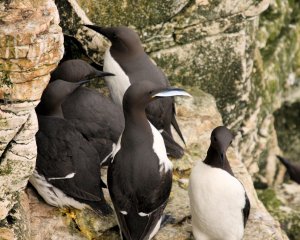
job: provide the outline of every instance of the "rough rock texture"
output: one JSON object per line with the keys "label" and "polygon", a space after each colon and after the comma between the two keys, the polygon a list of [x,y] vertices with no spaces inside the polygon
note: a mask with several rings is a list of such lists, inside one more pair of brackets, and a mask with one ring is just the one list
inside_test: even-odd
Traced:
{"label": "rough rock texture", "polygon": [[15,0],[11,1],[1,1],[0,6],[0,119],[0,212],[0,239],[28,239],[29,233],[26,217],[23,213],[25,208],[22,204],[20,193],[25,187],[29,177],[35,166],[36,152],[35,135],[38,126],[34,108],[37,104],[43,91],[49,80],[49,74],[57,65],[63,54],[63,41],[61,29],[58,25],[59,21],[59,16],[54,2],[50,0],[26,1]]}
{"label": "rough rock texture", "polygon": [[[265,123],[264,131],[259,135],[264,135],[265,143],[265,147],[260,155],[259,162],[260,170],[256,184],[260,188],[263,184],[261,183],[267,183],[270,187],[262,191],[261,189],[259,194],[267,208],[275,218],[279,220],[282,226],[286,231],[290,239],[299,239],[300,225],[300,215],[299,208],[292,204],[293,199],[299,199],[300,193],[299,188],[291,188],[295,192],[289,191],[282,191],[281,189],[288,189],[289,184],[279,185],[284,179],[284,169],[273,155],[277,153],[287,157],[292,161],[299,161],[299,144],[300,140],[299,129],[300,71],[300,64],[299,60],[300,52],[300,1],[272,1],[268,10],[262,15],[258,35],[258,40],[257,45],[260,51],[257,51],[255,55],[255,71],[254,76],[257,92],[261,97],[261,103],[260,112],[257,116],[261,119],[271,119]],[[278,144],[276,143],[276,134],[278,139]],[[270,200],[274,196],[276,200]],[[271,115],[274,111],[274,117]],[[275,183],[275,187],[271,186]]]}
{"label": "rough rock texture", "polygon": [[[299,98],[299,68],[300,64],[299,37],[299,1],[289,0],[184,0],[159,2],[155,0],[141,1],[137,7],[136,1],[93,1],[71,0],[57,1],[64,33],[79,40],[91,58],[97,63],[101,63],[103,54],[109,43],[102,36],[79,25],[93,22],[101,25],[130,25],[139,32],[146,49],[167,74],[173,84],[193,85],[194,100],[179,101],[178,116],[187,140],[187,152],[182,160],[175,162],[174,186],[167,212],[175,216],[175,223],[167,225],[157,234],[156,239],[192,239],[186,188],[188,175],[194,162],[205,157],[211,129],[223,122],[237,133],[234,145],[228,154],[235,173],[244,184],[250,197],[252,205],[250,220],[245,233],[245,239],[286,239],[285,235],[280,231],[279,224],[272,218],[258,199],[254,190],[250,175],[255,179],[255,186],[261,188],[282,182],[284,173],[282,167],[277,174],[277,163],[275,154],[280,152],[278,145],[286,152],[295,150],[285,149],[283,144],[293,140],[290,135],[286,136],[284,131],[276,136],[276,130],[286,122],[283,118],[285,114],[275,114],[276,123],[274,128],[273,112],[281,106],[284,101],[288,101],[294,106],[293,102]],[[104,239],[120,239],[113,219],[106,219],[108,225],[103,225],[103,219],[97,219],[91,212],[70,210],[60,211],[46,205],[35,196],[29,188],[27,192],[29,202],[24,196],[23,207],[15,206],[8,219],[4,222],[7,226],[17,218],[22,209],[40,209],[28,219],[32,225],[31,239],[38,239],[42,237],[46,239],[64,238],[69,239],[97,238]],[[287,190],[269,189],[259,191],[260,197],[269,210],[287,231],[291,239],[298,239],[299,214],[292,204],[289,211],[283,211],[284,207],[278,207],[290,201],[291,194],[279,194]],[[16,99],[21,96],[20,91],[6,87],[6,92]],[[40,96],[39,90],[32,92],[23,87],[25,94]],[[14,235],[7,227],[0,230],[0,234]],[[30,66],[18,60],[16,70]],[[10,85],[5,72],[1,75],[6,86]],[[17,6],[26,6],[33,1],[26,0]],[[3,56],[11,51],[0,49]],[[270,206],[274,202],[277,207],[274,212]],[[0,66],[8,67],[1,59]],[[276,195],[283,197],[278,202]],[[27,12],[16,16],[26,16]],[[198,88],[214,96],[203,93]],[[1,9],[8,5],[7,0]],[[42,83],[35,86],[43,88]],[[269,201],[268,196],[276,200]],[[4,172],[9,172],[9,166]],[[38,219],[48,219],[43,222]]]}
{"label": "rough rock texture", "polygon": [[[234,147],[229,154],[235,172],[244,184],[249,193],[252,205],[252,212],[244,239],[287,239],[281,231],[278,223],[270,216],[256,196],[250,176],[247,171],[262,183],[269,184],[273,182],[276,164],[274,156],[274,149],[278,151],[276,135],[273,125],[273,113],[276,103],[274,99],[275,94],[264,74],[265,68],[261,66],[263,42],[269,37],[268,32],[257,41],[257,31],[264,32],[264,25],[259,26],[258,15],[267,9],[270,2],[274,5],[278,3],[267,0],[257,1],[252,0],[238,1],[231,0],[221,1],[171,1],[164,3],[163,10],[158,12],[157,1],[145,1],[136,8],[132,8],[131,2],[124,1],[116,3],[112,2],[78,1],[79,5],[75,0],[67,1],[56,1],[62,19],[64,32],[77,38],[86,47],[89,56],[97,62],[101,63],[103,53],[108,45],[104,38],[80,26],[83,23],[91,23],[85,14],[96,23],[103,25],[113,25],[118,24],[131,25],[139,32],[146,49],[154,59],[165,71],[173,84],[194,85],[195,93],[204,102],[212,98],[207,95],[195,90],[198,87],[216,97],[216,103],[221,115],[215,109],[211,112],[207,110],[207,105],[188,104],[178,108],[178,113],[187,141],[187,152],[184,159],[174,163],[177,170],[174,176],[174,187],[169,206],[167,210],[177,217],[174,225],[168,225],[157,235],[156,239],[169,239],[171,235],[176,239],[189,239],[191,229],[185,188],[190,170],[196,160],[205,157],[210,131],[213,127],[220,125],[223,119],[224,123],[235,130],[236,136]],[[115,228],[101,232],[96,233],[93,229],[81,231],[86,236],[105,236],[109,239],[119,238]],[[77,223],[83,221],[77,213],[75,220]],[[80,9],[79,4],[83,7],[86,13]],[[83,223],[78,229],[85,228]],[[265,149],[272,149],[271,154]],[[184,201],[178,204],[176,200]],[[88,221],[90,215],[85,215]],[[140,14],[137,19],[136,11]],[[170,210],[173,205],[177,208]],[[176,199],[177,194],[182,197]],[[189,122],[185,126],[184,121]],[[202,106],[204,111],[199,110]]]}
{"label": "rough rock texture", "polygon": [[286,102],[276,111],[274,113],[275,123],[274,121],[276,131],[278,138],[278,143],[283,153],[282,154],[291,161],[298,162],[300,165],[300,147],[299,149],[300,143],[300,101],[293,102]]}
{"label": "rough rock texture", "polygon": [[[196,162],[204,158],[210,142],[210,135],[212,129],[222,124],[222,118],[216,106],[216,101],[212,96],[194,88],[195,89],[187,89],[194,97],[191,99],[177,99],[177,118],[187,141],[186,153],[183,159],[173,161],[174,166],[173,185],[171,196],[165,212],[172,215],[175,219],[173,223],[167,225],[161,229],[155,238],[157,240],[182,240],[193,239],[191,232],[191,224],[189,204],[187,189],[190,171]],[[46,239],[54,239],[58,238],[64,234],[66,239],[75,239],[81,240],[82,238],[93,239],[93,238],[107,240],[120,239],[114,216],[107,218],[98,218],[91,212],[87,210],[82,212],[72,209],[58,210],[45,204],[44,202],[38,199],[32,189],[28,189],[27,192],[29,199],[30,210],[34,212],[31,216],[31,220],[32,232],[31,239],[37,240],[43,237]],[[228,152],[228,156],[236,176],[242,181],[248,193],[252,205],[251,214],[247,226],[244,239],[248,240],[259,239],[287,239],[281,231],[279,227],[279,223],[272,218],[258,199],[251,179],[237,152],[236,141]],[[107,170],[103,169],[103,176]],[[39,221],[42,217],[43,221]],[[42,233],[39,229],[43,229]]]}

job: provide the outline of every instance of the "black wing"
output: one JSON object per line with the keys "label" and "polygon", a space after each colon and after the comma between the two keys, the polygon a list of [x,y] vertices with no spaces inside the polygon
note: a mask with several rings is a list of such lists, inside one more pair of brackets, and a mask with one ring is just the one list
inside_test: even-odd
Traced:
{"label": "black wing", "polygon": [[112,101],[95,90],[82,87],[80,87],[66,99],[62,106],[64,117],[89,141],[90,141],[97,150],[102,161],[112,150],[112,144],[117,142],[120,135],[124,127],[124,119],[121,107],[115,105]]}
{"label": "black wing", "polygon": [[[38,151],[37,163],[36,167],[38,172],[43,175],[52,184],[63,191],[63,192],[72,197],[90,201],[99,201],[102,199],[103,195],[101,187],[100,168],[100,161],[97,152],[78,132],[63,119],[48,117],[38,116],[39,122],[39,130],[36,136]],[[76,174],[71,178],[63,178],[71,174]]]}
{"label": "black wing", "polygon": [[289,175],[291,179],[299,184],[300,184],[300,165],[298,165],[294,163],[287,160],[287,159],[277,155],[277,157],[286,168]]}
{"label": "black wing", "polygon": [[164,210],[166,206],[166,202],[158,208],[147,216],[142,217],[137,214],[133,211],[129,211],[127,215],[122,214],[117,206],[115,206],[115,211],[118,218],[118,221],[120,225],[123,238],[124,239],[149,239],[149,237],[151,233],[162,216]]}
{"label": "black wing", "polygon": [[[164,209],[170,193],[172,184],[172,172],[168,171],[163,174],[160,173],[158,167],[158,158],[153,152],[149,152],[145,149],[139,149],[139,153],[135,152],[128,156],[121,149],[117,154],[108,169],[108,186],[110,194],[112,200],[124,235],[126,239],[145,239],[140,236],[148,236],[159,219]],[[130,165],[130,158],[135,156],[145,156],[146,160],[140,159],[141,169],[145,169],[145,171],[133,171],[132,169],[139,166],[134,164],[134,167]],[[140,216],[139,213],[147,214],[149,216]],[[125,215],[120,212],[122,211],[128,212]],[[151,165],[151,162],[157,162],[157,164]],[[155,157],[157,161],[153,160]]]}
{"label": "black wing", "polygon": [[249,217],[250,211],[251,206],[250,203],[249,199],[245,191],[245,205],[243,209],[243,216],[244,228],[246,225],[246,223]]}

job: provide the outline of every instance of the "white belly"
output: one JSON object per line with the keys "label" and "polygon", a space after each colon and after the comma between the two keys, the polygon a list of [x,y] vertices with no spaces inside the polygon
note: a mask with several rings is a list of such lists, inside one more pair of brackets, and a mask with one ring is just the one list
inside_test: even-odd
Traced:
{"label": "white belly", "polygon": [[161,173],[164,169],[165,172],[171,170],[173,166],[171,161],[168,158],[164,142],[163,138],[160,132],[149,122],[153,136],[153,149],[159,159],[160,171]]}
{"label": "white belly", "polygon": [[35,169],[32,175],[29,180],[30,182],[46,202],[50,205],[57,207],[64,207],[69,206],[78,209],[82,209],[89,206],[85,204],[79,202],[63,193],[61,190],[53,186],[53,185],[46,181],[45,177],[43,175],[39,175]]}
{"label": "white belly", "polygon": [[189,193],[191,209],[193,233],[196,240],[242,240],[244,230],[242,210],[245,204],[245,192],[241,183],[235,178],[225,171],[217,168],[213,168],[199,161],[192,171],[190,178],[189,189]]}
{"label": "white belly", "polygon": [[104,62],[103,71],[108,72],[115,74],[115,76],[106,76],[105,79],[106,83],[108,87],[112,98],[115,103],[121,106],[122,106],[122,102],[124,94],[128,87],[131,85],[128,77],[117,62],[114,60],[110,53],[109,49],[107,49],[104,56]]}

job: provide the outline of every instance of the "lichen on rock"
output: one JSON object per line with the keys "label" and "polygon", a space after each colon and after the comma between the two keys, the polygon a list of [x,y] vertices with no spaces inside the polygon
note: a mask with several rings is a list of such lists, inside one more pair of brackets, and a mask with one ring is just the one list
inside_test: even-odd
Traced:
{"label": "lichen on rock", "polygon": [[0,239],[29,239],[30,233],[27,218],[23,211],[21,195],[35,166],[36,152],[35,135],[38,125],[34,108],[38,103],[42,93],[50,78],[50,72],[54,69],[61,58],[63,53],[61,28],[58,26],[59,20],[57,9],[52,0],[28,0],[24,1],[16,0],[10,1],[2,1],[0,4],[0,14],[1,18],[0,33],[0,99],[1,103],[0,108],[0,197]]}

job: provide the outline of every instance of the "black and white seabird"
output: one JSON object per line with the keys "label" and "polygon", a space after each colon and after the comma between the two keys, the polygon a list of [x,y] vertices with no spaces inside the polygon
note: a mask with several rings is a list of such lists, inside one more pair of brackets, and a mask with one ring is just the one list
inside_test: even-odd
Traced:
{"label": "black and white seabird", "polygon": [[289,175],[291,180],[295,181],[296,183],[300,184],[300,164],[298,164],[291,162],[285,158],[282,157],[277,155],[277,157],[286,168],[287,170],[288,175]]}
{"label": "black and white seabird", "polygon": [[30,179],[31,184],[35,187],[38,192],[48,204],[59,207],[70,206],[79,209],[89,207],[99,214],[107,214],[111,212],[111,209],[104,199],[102,188],[105,186],[100,177],[100,159],[96,150],[70,123],[64,119],[61,108],[61,104],[68,95],[75,91],[82,83],[87,82],[72,83],[61,80],[56,80],[48,85],[43,94],[40,103],[36,109],[38,119],[39,129],[36,135],[36,139],[38,152],[37,157],[36,168]]}
{"label": "black and white seabird", "polygon": [[148,120],[146,116],[145,109],[148,103],[157,98],[179,95],[190,95],[180,89],[157,89],[156,85],[150,82],[143,82],[133,83],[127,90],[124,96],[123,103],[123,108],[125,119],[125,128],[112,154],[112,159],[109,164],[108,171],[108,188],[114,207],[123,239],[130,240],[144,240],[151,239],[156,233],[160,227],[163,211],[166,206],[170,194],[172,183],[172,164],[168,158],[163,139],[160,133]]}
{"label": "black and white seabird", "polygon": [[233,173],[226,155],[226,151],[231,143],[233,136],[231,132],[224,126],[220,126],[213,130],[211,136],[211,143],[204,161],[199,161],[192,171],[189,183],[189,192],[192,220],[193,234],[196,240],[209,240],[213,239],[232,240],[240,240],[243,238],[244,230],[250,211],[250,203],[244,188],[240,181],[234,177]]}
{"label": "black and white seabird", "polygon": [[[127,88],[132,84],[141,81],[150,81],[154,83],[157,88],[171,86],[167,78],[160,68],[157,67],[144,51],[138,34],[128,27],[118,27],[104,28],[93,25],[84,25],[87,27],[92,29],[108,38],[112,44],[110,48],[106,52],[104,56],[104,63],[103,70],[114,74],[115,76],[105,78],[114,102],[120,105],[122,105],[123,96]],[[175,117],[175,106],[173,98],[163,98],[149,104],[146,109],[147,116],[151,123],[161,132],[164,139],[168,154],[172,157],[176,158],[180,158],[183,156],[184,152],[183,148],[174,140],[171,131],[171,123],[184,143],[184,139]]]}
{"label": "black and white seabird", "polygon": [[[117,143],[118,139],[124,128],[124,119],[121,106],[119,106],[111,101],[111,99],[105,96],[98,91],[97,90],[81,86],[66,98],[62,104],[62,109],[64,117],[70,123],[95,147],[99,154],[101,161],[112,151],[112,145]],[[101,77],[112,74],[99,71],[85,61],[78,59],[64,61],[51,75],[51,81],[55,81],[57,79],[62,79],[66,81],[76,83],[84,81],[85,79],[89,79],[97,77]]]}

